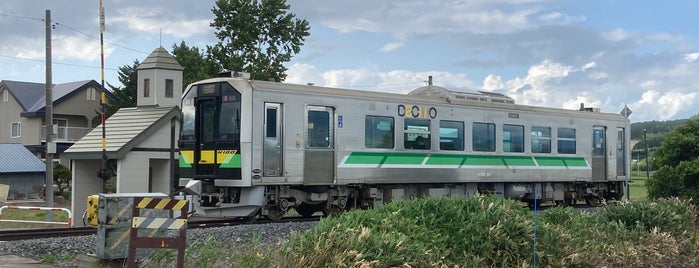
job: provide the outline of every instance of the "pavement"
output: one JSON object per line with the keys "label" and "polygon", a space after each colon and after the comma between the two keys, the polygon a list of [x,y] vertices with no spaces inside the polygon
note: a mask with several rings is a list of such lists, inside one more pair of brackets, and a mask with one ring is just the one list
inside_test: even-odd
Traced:
{"label": "pavement", "polygon": [[0,268],[41,268],[39,267],[47,268],[58,267],[53,265],[48,264],[44,264],[37,260],[32,259],[14,255],[0,255]]}

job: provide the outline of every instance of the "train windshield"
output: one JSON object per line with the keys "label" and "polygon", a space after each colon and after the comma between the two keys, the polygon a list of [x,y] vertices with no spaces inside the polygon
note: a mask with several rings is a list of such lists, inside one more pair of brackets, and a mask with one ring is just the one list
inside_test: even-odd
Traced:
{"label": "train windshield", "polygon": [[[211,141],[215,140],[232,142],[239,141],[240,133],[240,94],[229,83],[220,83],[216,84],[205,84],[199,85],[187,92],[182,101],[182,114],[181,137],[181,141],[194,141],[199,136],[200,141]],[[200,119],[197,125],[197,118]],[[197,136],[197,129],[200,130]]]}

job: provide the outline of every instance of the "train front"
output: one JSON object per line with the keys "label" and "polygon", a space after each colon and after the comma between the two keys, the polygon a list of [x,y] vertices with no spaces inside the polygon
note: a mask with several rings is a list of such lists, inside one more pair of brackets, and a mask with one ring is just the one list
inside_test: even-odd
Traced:
{"label": "train front", "polygon": [[246,78],[233,77],[209,79],[192,84],[185,92],[182,99],[182,111],[179,144],[180,155],[179,159],[180,175],[179,185],[194,196],[194,210],[197,215],[214,216],[248,217],[255,214],[262,205],[264,193],[263,187],[251,187],[251,174],[242,171],[244,166],[250,166],[248,161],[251,143],[250,137],[251,113],[251,88]]}

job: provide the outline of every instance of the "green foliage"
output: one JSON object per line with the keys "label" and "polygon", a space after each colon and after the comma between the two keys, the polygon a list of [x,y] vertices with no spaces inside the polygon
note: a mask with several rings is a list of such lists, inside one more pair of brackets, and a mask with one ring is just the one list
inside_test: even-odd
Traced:
{"label": "green foliage", "polygon": [[221,71],[218,66],[208,53],[204,53],[198,48],[194,46],[188,47],[183,40],[179,45],[173,43],[172,53],[180,65],[184,68],[183,73],[183,90],[190,84],[197,81],[214,77]]}
{"label": "green foliage", "polygon": [[653,166],[658,168],[647,183],[649,197],[653,198],[678,196],[687,199],[699,200],[699,117],[694,117],[685,121],[685,124],[678,127],[668,134],[661,147],[652,154],[653,158]]}
{"label": "green foliage", "polygon": [[[489,197],[477,197],[466,199],[457,198],[427,199],[392,203],[379,209],[367,211],[355,211],[321,221],[314,229],[293,236],[279,251],[281,263],[274,267],[529,267],[533,264],[534,214],[517,202]],[[536,222],[537,264],[543,267],[603,267],[693,266],[699,258],[694,220],[697,211],[690,203],[674,199],[651,202],[642,202],[603,208],[597,213],[581,213],[569,207],[553,207],[540,214]]]}
{"label": "green foliage", "polygon": [[299,53],[305,39],[309,34],[309,24],[307,20],[295,18],[295,14],[289,12],[289,6],[285,0],[264,0],[260,1],[242,0],[217,0],[213,12],[216,17],[210,25],[216,29],[215,33],[219,40],[215,46],[207,46],[208,52],[222,68],[231,71],[241,71],[250,73],[252,79],[282,81],[287,77],[285,73],[287,69],[283,64],[291,60],[292,56]]}
{"label": "green foliage", "polygon": [[643,140],[643,130],[646,130],[646,134],[649,141],[649,147],[655,147],[660,145],[660,142],[654,146],[650,146],[652,144],[650,141],[652,136],[663,136],[678,126],[682,125],[686,119],[678,119],[680,120],[658,121],[651,121],[632,123],[631,126],[631,140]]}
{"label": "green foliage", "polygon": [[518,202],[491,197],[480,197],[469,199],[422,199],[409,202],[394,202],[379,209],[366,211],[355,211],[321,221],[316,228],[306,233],[293,236],[280,252],[282,259],[287,260],[289,267],[357,267],[364,265],[368,267],[425,267],[462,265],[466,267],[525,265],[530,263],[532,251],[533,229],[531,213]]}
{"label": "green foliage", "polygon": [[66,167],[63,165],[59,164],[55,164],[54,166],[53,173],[53,179],[54,183],[58,186],[58,191],[62,194],[66,189],[70,187],[71,180],[72,178],[72,174],[70,170]]}
{"label": "green foliage", "polygon": [[140,63],[135,59],[132,65],[125,65],[119,68],[118,75],[118,79],[122,86],[120,87],[116,87],[108,83],[108,85],[113,94],[115,95],[116,99],[106,104],[106,115],[110,116],[115,113],[118,109],[126,107],[135,107],[137,104],[137,73],[136,69]]}

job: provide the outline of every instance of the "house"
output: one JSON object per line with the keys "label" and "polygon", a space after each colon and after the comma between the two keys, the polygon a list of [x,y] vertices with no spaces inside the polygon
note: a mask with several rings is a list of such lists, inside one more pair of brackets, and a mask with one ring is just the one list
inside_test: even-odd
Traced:
{"label": "house", "polygon": [[0,143],[0,184],[9,185],[9,191],[8,200],[17,199],[36,199],[41,196],[45,179],[45,164],[28,150],[21,144],[16,144]]}
{"label": "house", "polygon": [[[182,66],[162,47],[157,47],[137,68],[137,107],[121,108],[105,121],[105,153],[108,159],[116,161],[116,193],[136,193],[157,192],[170,194],[175,184],[175,167],[178,157],[176,148],[179,126],[180,104],[182,92]],[[71,160],[72,180],[72,190],[71,208],[74,212],[85,210],[87,196],[104,192],[104,183],[96,174],[100,170],[103,151],[101,126],[98,126],[64,152],[64,156]]]}
{"label": "house", "polygon": [[[4,80],[0,82],[0,143],[18,143],[23,145],[35,155],[43,159],[46,148],[45,122],[46,100],[46,85],[42,83],[25,82]],[[61,153],[85,135],[100,122],[100,95],[101,85],[94,80],[85,80],[67,83],[55,84],[52,89],[52,107],[54,131],[55,135],[53,139],[56,143],[56,154],[53,158],[60,160],[63,165],[68,165],[65,159],[61,159]],[[106,95],[110,100],[113,96],[108,90]]]}

